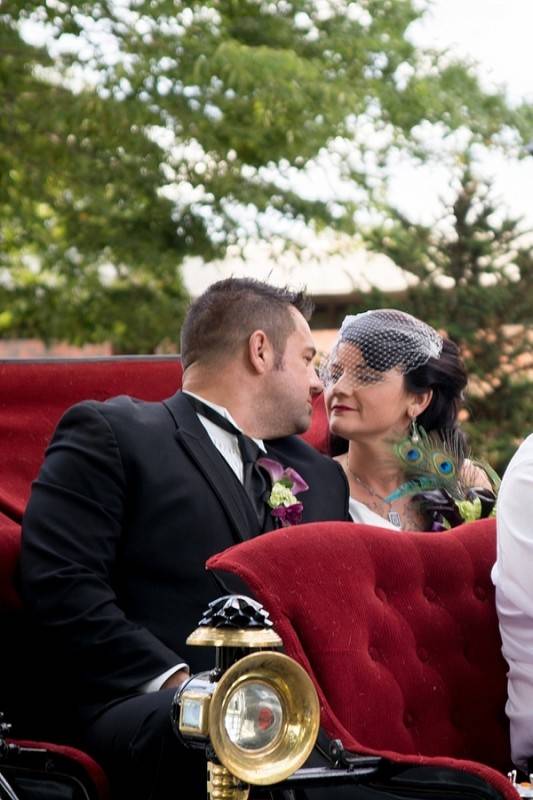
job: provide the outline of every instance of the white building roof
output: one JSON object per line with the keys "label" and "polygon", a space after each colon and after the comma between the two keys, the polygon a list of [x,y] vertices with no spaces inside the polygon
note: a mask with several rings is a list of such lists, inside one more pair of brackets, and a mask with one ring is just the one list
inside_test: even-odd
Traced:
{"label": "white building roof", "polygon": [[396,266],[393,261],[384,255],[374,254],[352,246],[334,254],[289,251],[273,254],[270,246],[266,243],[249,248],[245,257],[230,256],[223,260],[205,263],[199,258],[186,259],[182,266],[182,276],[187,290],[194,299],[213,283],[228,277],[251,277],[267,281],[275,285],[287,285],[298,289],[303,288],[312,296],[347,296],[360,291],[368,291],[374,287],[388,291],[402,291],[417,280],[413,276]]}

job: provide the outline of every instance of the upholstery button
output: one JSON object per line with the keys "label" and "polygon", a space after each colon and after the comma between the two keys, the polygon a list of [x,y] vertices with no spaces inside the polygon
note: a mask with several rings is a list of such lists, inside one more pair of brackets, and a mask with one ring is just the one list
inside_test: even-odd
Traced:
{"label": "upholstery button", "polygon": [[462,728],[461,722],[459,714],[455,711],[450,712],[450,721],[453,726],[458,729]]}
{"label": "upholstery button", "polygon": [[414,718],[411,713],[406,712],[404,716],[404,723],[407,728],[413,727],[414,723]]}
{"label": "upholstery button", "polygon": [[417,651],[418,656],[421,662],[427,662],[429,659],[429,655],[428,651],[424,648],[423,647],[419,647]]}
{"label": "upholstery button", "polygon": [[487,593],[485,589],[481,586],[480,587],[479,585],[474,587],[474,593],[477,598],[481,601],[483,602],[485,601],[487,597]]}
{"label": "upholstery button", "polygon": [[435,590],[430,587],[431,586],[425,586],[423,590],[424,595],[428,601],[433,601],[435,600],[437,595],[436,594]]}
{"label": "upholstery button", "polygon": [[377,649],[376,648],[371,646],[370,648],[369,646],[368,652],[370,657],[373,661],[377,661],[379,657],[379,653]]}
{"label": "upholstery button", "polygon": [[387,602],[387,597],[385,591],[380,587],[376,587],[375,589],[375,593],[378,598],[379,599],[383,602]]}

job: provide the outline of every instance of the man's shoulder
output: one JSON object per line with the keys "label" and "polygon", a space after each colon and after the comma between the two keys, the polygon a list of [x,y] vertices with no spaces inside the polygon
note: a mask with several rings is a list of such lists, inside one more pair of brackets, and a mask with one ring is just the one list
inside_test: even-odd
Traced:
{"label": "man's shoulder", "polygon": [[290,461],[295,460],[337,473],[339,472],[339,465],[329,456],[322,453],[298,436],[294,435],[272,440],[264,441],[270,454],[274,454],[285,458],[290,466]]}
{"label": "man's shoulder", "polygon": [[347,520],[349,491],[347,481],[343,471],[338,462],[329,456],[323,454],[296,435],[266,442],[269,458],[276,460],[285,468],[291,467],[305,480],[309,488],[302,500],[304,508],[304,521],[308,522],[334,519]]}
{"label": "man's shoulder", "polygon": [[73,406],[74,409],[90,409],[104,413],[117,413],[121,414],[144,413],[149,413],[160,409],[169,398],[163,398],[159,400],[148,400],[125,394],[123,394],[101,399],[89,398],[81,401]]}
{"label": "man's shoulder", "polygon": [[265,445],[270,448],[282,450],[287,449],[292,450],[294,449],[303,452],[308,452],[322,456],[320,452],[305,441],[304,439],[297,435],[290,435],[288,436],[281,437],[274,439],[265,440]]}
{"label": "man's shoulder", "polygon": [[113,427],[115,426],[140,424],[145,425],[150,423],[164,420],[170,422],[171,419],[163,401],[148,401],[129,395],[118,395],[104,399],[86,399],[67,409],[62,419],[62,424],[78,424],[88,420],[100,419]]}

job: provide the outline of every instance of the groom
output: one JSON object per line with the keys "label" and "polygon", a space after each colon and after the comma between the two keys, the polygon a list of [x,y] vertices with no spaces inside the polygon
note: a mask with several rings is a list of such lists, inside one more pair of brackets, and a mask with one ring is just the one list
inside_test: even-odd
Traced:
{"label": "groom", "polygon": [[209,650],[184,645],[208,604],[222,591],[204,565],[208,557],[240,541],[272,529],[276,524],[264,500],[267,477],[254,462],[263,455],[297,471],[310,487],[297,498],[303,505],[302,522],[347,518],[348,489],[339,464],[317,453],[294,434],[303,433],[310,423],[313,395],[322,389],[313,367],[315,350],[308,323],[310,304],[305,296],[249,279],[227,279],[211,286],[190,308],[182,329],[183,389],[164,402],[150,403],[123,396],[105,402],[87,401],[71,408],[59,423],[28,505],[23,524],[22,581],[26,602],[46,633],[66,685],[73,686],[86,746],[106,768],[116,797],[158,800],[172,796],[205,798],[205,759],[199,753],[185,751],[171,729],[169,713],[174,692],[190,673],[212,667]]}

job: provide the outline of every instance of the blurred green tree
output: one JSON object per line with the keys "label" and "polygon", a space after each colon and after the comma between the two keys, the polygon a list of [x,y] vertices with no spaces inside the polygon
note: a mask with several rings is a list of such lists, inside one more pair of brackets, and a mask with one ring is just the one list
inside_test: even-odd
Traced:
{"label": "blurred green tree", "polygon": [[413,223],[400,212],[390,209],[387,221],[369,232],[368,239],[371,246],[388,255],[399,265],[418,278],[401,299],[376,291],[362,300],[366,307],[398,306],[447,333],[461,348],[470,377],[467,405],[468,419],[465,424],[474,454],[486,459],[501,472],[519,443],[531,430],[533,419],[533,266],[532,231],[526,231],[522,221],[505,215],[494,198],[490,184],[475,177],[469,159],[462,171],[456,195],[439,224],[429,227]]}
{"label": "blurred green tree", "polygon": [[444,53],[417,49],[408,38],[408,27],[423,14],[423,4],[414,0],[224,0],[188,0],[81,0],[77,2],[4,0],[0,12],[0,302],[0,336],[27,335],[78,342],[110,339],[117,350],[152,351],[163,338],[176,337],[185,299],[178,266],[186,255],[199,255],[206,260],[222,255],[230,243],[241,247],[248,237],[292,236],[291,222],[352,233],[355,229],[354,210],[371,205],[377,177],[392,150],[427,157],[420,126],[433,126],[443,138],[452,131],[468,131],[469,140],[492,146],[515,146],[530,138],[532,115],[530,107],[510,108],[502,94],[483,92],[471,68]]}
{"label": "blurred green tree", "polygon": [[154,347],[166,331],[177,333],[186,300],[177,265],[185,252],[209,251],[209,239],[198,229],[195,236],[181,236],[173,219],[173,204],[158,191],[165,184],[161,173],[162,151],[140,131],[147,115],[135,122],[135,111],[127,112],[126,105],[87,89],[72,91],[61,83],[50,58],[44,51],[24,44],[13,26],[0,16],[0,239],[0,336],[34,336],[45,340],[64,339],[77,344],[110,340],[118,350],[129,352]]}

